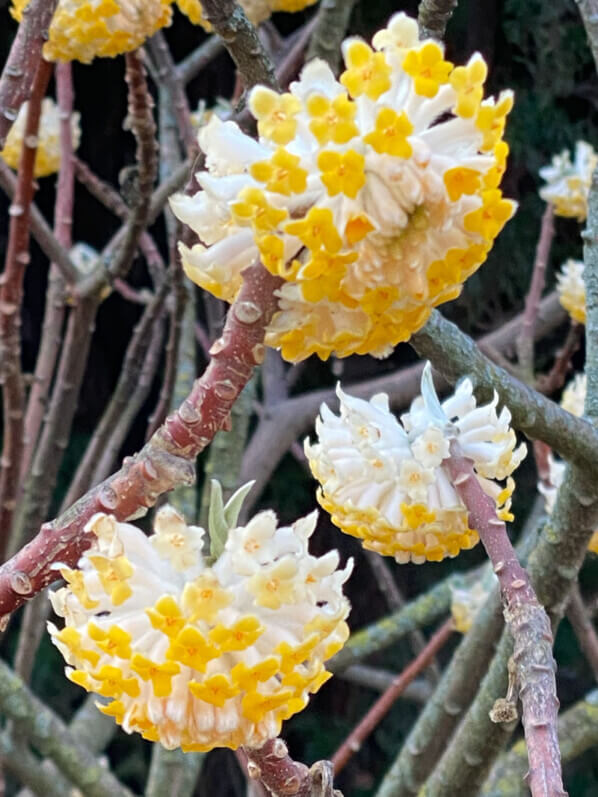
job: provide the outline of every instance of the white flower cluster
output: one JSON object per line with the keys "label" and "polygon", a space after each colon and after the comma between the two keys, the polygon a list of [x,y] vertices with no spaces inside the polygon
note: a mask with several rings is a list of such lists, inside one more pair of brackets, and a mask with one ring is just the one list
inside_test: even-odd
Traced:
{"label": "white flower cluster", "polygon": [[236,124],[213,118],[199,133],[199,145],[206,155],[206,171],[196,175],[202,190],[193,197],[178,194],[170,200],[174,213],[197,234],[201,242],[190,248],[180,245],[184,269],[193,282],[231,303],[242,285],[242,271],[259,257],[267,269],[286,280],[280,290],[280,310],[267,331],[267,343],[282,350],[283,357],[294,362],[315,353],[322,357],[369,353],[382,357],[424,323],[434,306],[458,296],[464,282],[485,259],[495,238],[516,207],[498,190],[509,148],[502,139],[507,115],[512,105],[512,92],[504,91],[497,100],[482,98],[487,68],[482,56],[476,53],[465,66],[455,67],[445,59],[442,45],[431,40],[419,41],[416,21],[399,13],[372,40],[373,48],[360,39],[349,39],[342,44],[346,67],[338,81],[324,61],[312,60],[286,94],[258,86],[253,89],[248,105],[258,124],[259,142],[242,132]]}
{"label": "white flower cluster", "polygon": [[[369,402],[348,395],[337,387],[341,416],[337,416],[324,404],[316,423],[317,443],[305,442],[305,449],[313,474],[322,486],[317,498],[342,530],[363,540],[364,547],[395,558],[400,563],[442,560],[476,544],[479,535],[468,524],[468,513],[443,465],[443,460],[449,456],[450,440],[456,440],[465,456],[473,461],[476,475],[484,491],[494,499],[501,518],[512,519],[509,510],[514,481],[510,476],[527,452],[524,443],[516,448],[516,437],[510,425],[511,414],[505,406],[497,415],[497,396],[490,404],[477,407],[470,380],[462,380],[453,395],[441,403],[437,398],[427,365],[422,380],[422,395],[414,400],[408,413],[401,417],[401,423],[390,413],[387,394],[377,394]],[[505,480],[506,487],[498,485],[496,480]]]}
{"label": "white flower cluster", "polygon": [[551,164],[540,169],[540,176],[548,183],[539,190],[541,198],[552,204],[556,215],[575,218],[579,221],[584,221],[587,216],[587,202],[593,172],[598,164],[598,156],[591,145],[583,140],[576,143],[574,159],[572,163],[569,150],[563,150],[560,154],[553,157]]}
{"label": "white flower cluster", "polygon": [[67,676],[86,689],[113,699],[101,711],[114,717],[127,732],[136,731],[168,748],[203,751],[218,746],[261,745],[278,734],[282,721],[306,706],[310,692],[315,692],[330,676],[323,663],[341,648],[349,633],[345,622],[350,606],[341,589],[352,569],[352,561],[341,571],[336,550],[317,558],[308,553],[308,541],[316,525],[317,512],[279,529],[272,511],[261,512],[245,526],[231,529],[222,555],[209,567],[203,557],[204,529],[190,526],[168,505],[156,513],[154,534],[148,538],[136,527],[103,514],[95,515],[85,528],[97,537],[81,558],[77,569],[60,570],[68,585],[51,594],[53,608],[66,622],[61,630],[49,623],[52,640],[67,660]]}
{"label": "white flower cluster", "polygon": [[574,320],[585,325],[586,319],[586,295],[585,284],[583,276],[584,270],[584,262],[572,259],[568,259],[563,265],[560,272],[557,275],[557,290],[560,302]]}

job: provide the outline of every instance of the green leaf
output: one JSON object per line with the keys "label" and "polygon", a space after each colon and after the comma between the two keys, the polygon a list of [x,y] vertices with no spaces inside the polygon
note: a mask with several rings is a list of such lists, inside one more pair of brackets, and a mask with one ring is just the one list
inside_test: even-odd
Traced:
{"label": "green leaf", "polygon": [[225,506],[223,502],[222,488],[219,482],[213,479],[210,486],[210,503],[208,517],[208,528],[210,539],[210,555],[215,560],[220,556],[224,549],[229,531],[236,526],[238,517],[245,498],[255,482],[249,482],[238,489],[229,499]]}

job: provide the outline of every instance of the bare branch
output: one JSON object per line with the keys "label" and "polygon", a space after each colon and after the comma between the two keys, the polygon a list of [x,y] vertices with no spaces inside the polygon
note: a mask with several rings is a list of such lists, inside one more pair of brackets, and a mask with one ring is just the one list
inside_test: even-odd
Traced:
{"label": "bare branch", "polygon": [[17,116],[22,103],[28,99],[41,58],[42,47],[48,37],[48,31],[58,0],[31,0],[23,13],[23,17],[0,77],[0,150],[3,149],[9,130]]}

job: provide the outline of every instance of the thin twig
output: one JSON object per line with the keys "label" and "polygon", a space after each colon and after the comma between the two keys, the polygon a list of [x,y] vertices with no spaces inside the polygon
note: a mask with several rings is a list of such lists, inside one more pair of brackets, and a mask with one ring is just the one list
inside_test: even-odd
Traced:
{"label": "thin twig", "polygon": [[212,35],[207,39],[180,62],[176,67],[179,77],[183,84],[187,84],[192,80],[213,60],[224,51],[224,43],[218,36]]}
{"label": "thin twig", "polygon": [[305,56],[305,52],[317,23],[317,15],[314,15],[300,30],[297,36],[296,32],[287,38],[289,39],[293,38],[293,42],[289,49],[287,49],[286,54],[277,66],[276,71],[277,78],[281,87],[286,88],[289,84],[297,75],[304,60],[307,60],[308,56]]}
{"label": "thin twig", "polygon": [[552,634],[549,619],[537,598],[526,570],[521,566],[506,531],[505,523],[497,518],[494,502],[484,491],[475,475],[471,461],[463,456],[457,445],[454,441],[451,445],[451,456],[443,463],[457,492],[468,510],[470,527],[477,530],[497,576],[504,604],[505,621],[514,638],[514,656],[518,689],[523,708],[523,722],[529,757],[529,784],[533,797],[554,797],[564,794],[556,727],[559,701],[556,696],[555,670],[556,666],[552,654]]}
{"label": "thin twig", "polygon": [[358,751],[365,740],[377,726],[392,707],[397,698],[403,693],[405,689],[431,662],[451,636],[454,630],[454,623],[451,617],[435,632],[426,645],[418,655],[393,682],[383,695],[377,700],[357,726],[353,729],[334,755],[332,759],[335,774],[339,773],[347,763],[354,752]]}
{"label": "thin twig", "polygon": [[575,583],[570,592],[570,599],[567,611],[567,617],[572,627],[580,647],[592,670],[595,679],[598,681],[598,638],[591,619],[583,601],[578,585]]}
{"label": "thin twig", "polygon": [[[126,79],[128,86],[128,119],[136,141],[136,168],[135,195],[132,208],[126,224],[105,249],[99,265],[90,276],[81,280],[76,287],[76,294],[80,299],[96,294],[114,278],[125,276],[132,262],[140,237],[150,220],[152,190],[157,170],[156,143],[155,139],[156,127],[153,116],[153,100],[148,90],[145,73],[145,68],[138,51],[126,53]],[[116,252],[108,269],[102,264],[108,251]]]}
{"label": "thin twig", "polygon": [[542,218],[540,234],[537,245],[530,286],[526,299],[522,325],[520,333],[516,342],[519,366],[527,380],[532,380],[534,372],[534,329],[545,282],[546,268],[554,235],[554,218],[552,205],[548,203]]}
{"label": "thin twig", "polygon": [[15,196],[9,211],[10,218],[8,242],[4,270],[0,279],[0,379],[3,395],[3,438],[0,465],[0,558],[4,558],[16,505],[24,443],[24,412],[25,392],[23,376],[21,369],[21,341],[20,337],[21,307],[25,269],[30,259],[29,248],[29,221],[30,207],[34,192],[34,168],[37,151],[38,130],[41,114],[41,103],[54,66],[41,58],[33,83],[31,96],[28,107]]}
{"label": "thin twig", "polygon": [[[77,180],[101,203],[124,221],[128,219],[130,210],[118,192],[91,170],[88,165],[73,155],[73,162]],[[155,286],[161,283],[166,269],[163,259],[151,235],[144,229],[139,239],[139,247],[145,257],[152,280]],[[119,280],[115,279],[114,284],[115,289],[119,291],[118,284]]]}
{"label": "thin twig", "polygon": [[546,374],[540,374],[536,380],[536,388],[541,392],[547,395],[550,395],[563,386],[572,367],[571,362],[572,357],[579,348],[583,326],[572,319],[563,346],[556,353],[555,360],[550,371]]}
{"label": "thin twig", "polygon": [[[30,232],[50,261],[56,264],[66,282],[75,284],[79,277],[79,272],[70,258],[66,249],[60,245],[36,204],[32,202],[30,210]],[[14,200],[16,190],[17,178],[6,163],[0,158],[0,187],[10,199]]]}
{"label": "thin twig", "polygon": [[[147,307],[135,329],[126,351],[119,379],[111,398],[77,468],[64,501],[65,508],[75,502],[94,483],[92,478],[100,459],[108,446],[108,442],[113,435],[115,427],[129,403],[139,384],[143,364],[152,339],[152,330],[159,320],[169,287],[165,280],[152,301]],[[110,445],[111,450],[119,450],[122,440]],[[139,406],[139,399],[134,403]]]}
{"label": "thin twig", "polygon": [[0,151],[4,146],[7,135],[23,102],[28,99],[41,58],[42,47],[48,37],[48,31],[58,0],[31,0],[26,9],[0,77]]}
{"label": "thin twig", "polygon": [[[25,447],[21,467],[21,481],[24,482],[32,461],[48,399],[50,387],[62,339],[62,330],[65,314],[65,281],[56,263],[50,264],[47,295],[40,343],[31,390],[28,398],[24,426]],[[72,68],[70,63],[57,63],[55,73],[58,106],[60,111],[60,150],[61,154],[56,193],[54,231],[57,242],[68,251],[72,244],[72,227],[74,196],[74,170],[72,160],[72,139],[71,120],[74,100],[73,93]]]}

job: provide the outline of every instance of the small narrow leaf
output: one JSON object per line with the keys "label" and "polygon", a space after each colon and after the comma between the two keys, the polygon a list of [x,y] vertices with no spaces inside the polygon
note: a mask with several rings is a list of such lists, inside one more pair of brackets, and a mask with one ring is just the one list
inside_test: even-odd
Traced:
{"label": "small narrow leaf", "polygon": [[239,488],[230,498],[227,502],[224,508],[224,514],[225,520],[228,526],[229,530],[235,527],[244,501],[247,495],[250,491],[255,483],[256,481],[252,480]]}
{"label": "small narrow leaf", "polygon": [[215,479],[211,480],[210,495],[210,503],[208,517],[208,528],[210,539],[210,552],[212,557],[218,558],[224,549],[228,533],[228,528],[225,519],[221,484]]}

